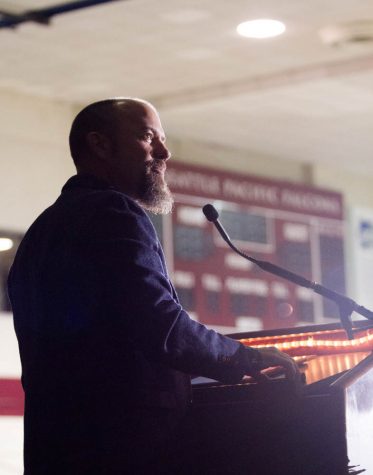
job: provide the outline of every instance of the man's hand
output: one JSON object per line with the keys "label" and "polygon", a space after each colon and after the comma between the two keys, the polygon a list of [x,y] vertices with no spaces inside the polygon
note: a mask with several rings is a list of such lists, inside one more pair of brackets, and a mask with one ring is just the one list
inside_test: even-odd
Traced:
{"label": "man's hand", "polygon": [[262,348],[258,349],[261,356],[261,360],[260,369],[263,369],[274,366],[279,366],[283,367],[286,375],[288,379],[300,379],[300,372],[296,363],[291,357],[275,348],[276,347],[270,347],[266,348]]}

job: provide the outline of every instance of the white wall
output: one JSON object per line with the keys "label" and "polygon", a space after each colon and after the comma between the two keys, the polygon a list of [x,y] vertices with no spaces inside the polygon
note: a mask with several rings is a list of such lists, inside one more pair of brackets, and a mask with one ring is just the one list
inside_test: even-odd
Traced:
{"label": "white wall", "polygon": [[260,175],[266,177],[307,183],[310,178],[309,165],[265,156],[255,152],[237,148],[226,147],[210,143],[203,143],[189,140],[187,141],[182,138],[169,137],[167,143],[171,151],[174,158],[193,164],[201,165],[218,169],[224,169],[236,172],[249,174]]}
{"label": "white wall", "polygon": [[1,112],[0,117],[0,140],[1,148],[0,163],[1,167],[0,180],[0,201],[1,205],[0,222],[0,229],[23,231],[28,227],[39,213],[56,199],[65,180],[74,173],[74,168],[68,152],[67,137],[73,113],[72,106],[46,100],[0,91]]}
{"label": "white wall", "polygon": [[14,330],[12,317],[10,313],[0,312],[0,378],[19,378],[21,375],[21,368],[18,349],[18,346]]}
{"label": "white wall", "polygon": [[[346,171],[337,166],[334,168],[327,166],[314,165],[312,168],[312,179],[314,184],[318,186],[328,188],[337,191],[342,192],[344,196],[344,200],[347,208],[353,206],[373,208],[373,176],[368,174],[355,173],[350,170]],[[353,156],[351,159],[353,164]]]}

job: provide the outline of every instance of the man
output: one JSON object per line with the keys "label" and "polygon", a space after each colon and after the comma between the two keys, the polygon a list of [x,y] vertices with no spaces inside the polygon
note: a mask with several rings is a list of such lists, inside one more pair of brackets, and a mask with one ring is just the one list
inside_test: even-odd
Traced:
{"label": "man", "polygon": [[25,392],[25,475],[68,475],[103,474],[172,473],[170,447],[180,421],[190,400],[190,374],[198,374],[225,382],[238,382],[246,374],[254,373],[267,366],[283,365],[290,377],[296,377],[297,369],[292,359],[274,349],[258,350],[250,349],[191,320],[181,306],[168,276],[161,247],[144,209],[157,213],[170,212],[172,205],[172,198],[164,177],[167,161],[170,157],[160,119],[153,106],[139,99],[119,98],[97,102],[83,109],[74,120],[70,134],[70,149],[78,172],[63,187],[61,196],[32,225],[19,248],[9,279],[9,289],[23,370],[22,381]]}

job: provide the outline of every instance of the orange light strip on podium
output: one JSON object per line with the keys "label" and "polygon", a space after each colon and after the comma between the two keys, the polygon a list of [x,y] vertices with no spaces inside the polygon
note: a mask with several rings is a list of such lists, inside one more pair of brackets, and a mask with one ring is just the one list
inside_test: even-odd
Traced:
{"label": "orange light strip on podium", "polygon": [[301,356],[346,353],[361,351],[373,351],[373,329],[367,329],[356,332],[354,340],[347,340],[344,330],[338,330],[311,332],[294,334],[255,338],[240,339],[239,341],[245,345],[256,348],[274,347],[292,356]]}

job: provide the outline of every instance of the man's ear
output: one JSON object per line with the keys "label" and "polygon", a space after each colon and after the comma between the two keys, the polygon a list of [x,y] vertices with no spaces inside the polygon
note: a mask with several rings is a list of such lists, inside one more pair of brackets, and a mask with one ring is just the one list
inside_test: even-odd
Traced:
{"label": "man's ear", "polygon": [[111,156],[112,150],[112,144],[110,138],[104,134],[97,132],[89,132],[86,136],[86,141],[89,152],[93,154],[99,158],[105,160]]}

